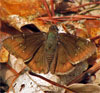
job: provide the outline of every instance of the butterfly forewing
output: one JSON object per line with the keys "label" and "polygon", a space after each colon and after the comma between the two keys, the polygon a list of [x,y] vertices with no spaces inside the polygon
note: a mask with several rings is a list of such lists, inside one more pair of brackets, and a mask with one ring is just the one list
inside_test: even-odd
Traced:
{"label": "butterfly forewing", "polygon": [[83,38],[74,36],[70,34],[59,34],[59,40],[60,42],[63,46],[64,47],[66,52],[64,53],[67,53],[67,57],[69,60],[69,62],[73,63],[71,64],[76,64],[86,59],[92,55],[95,51],[96,50],[96,46],[91,42]]}
{"label": "butterfly forewing", "polygon": [[32,54],[33,56],[36,51],[42,44],[45,39],[43,33],[42,32],[38,32],[38,33],[29,34],[25,34],[17,35],[10,37],[4,40],[3,43],[4,46],[9,52],[17,57],[20,57],[24,59],[24,60],[28,60],[31,56],[32,58]]}

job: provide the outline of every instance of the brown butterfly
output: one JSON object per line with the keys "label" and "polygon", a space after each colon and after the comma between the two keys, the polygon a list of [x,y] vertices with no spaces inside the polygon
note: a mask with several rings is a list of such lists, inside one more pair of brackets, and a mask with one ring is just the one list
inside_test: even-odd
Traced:
{"label": "brown butterfly", "polygon": [[42,73],[47,73],[50,71],[51,73],[60,74],[65,74],[73,69],[75,64],[76,64],[83,61],[92,55],[96,50],[96,45],[91,42],[83,38],[79,37],[77,37],[68,33],[58,33],[58,29],[56,25],[51,25],[48,33],[40,32],[36,32],[32,34],[26,34],[16,35],[8,38],[3,41],[3,44],[4,46],[9,52],[17,57],[23,58],[26,64],[35,72],[40,72],[38,73],[44,72]]}

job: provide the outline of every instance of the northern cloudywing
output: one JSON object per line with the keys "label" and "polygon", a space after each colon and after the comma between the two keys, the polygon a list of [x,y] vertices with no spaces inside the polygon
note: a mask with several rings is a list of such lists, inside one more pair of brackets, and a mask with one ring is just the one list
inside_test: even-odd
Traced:
{"label": "northern cloudywing", "polygon": [[75,66],[72,65],[74,65],[82,61],[83,61],[92,55],[96,50],[96,45],[91,42],[83,38],[79,37],[77,37],[68,33],[58,33],[58,29],[56,25],[51,25],[48,33],[40,32],[36,32],[32,34],[26,34],[16,35],[8,38],[3,41],[3,44],[6,49],[11,53],[17,57],[24,59],[25,63],[35,72],[40,72],[38,73],[44,72],[42,73],[47,73],[50,71],[51,73],[60,74],[64,74],[68,72]]}

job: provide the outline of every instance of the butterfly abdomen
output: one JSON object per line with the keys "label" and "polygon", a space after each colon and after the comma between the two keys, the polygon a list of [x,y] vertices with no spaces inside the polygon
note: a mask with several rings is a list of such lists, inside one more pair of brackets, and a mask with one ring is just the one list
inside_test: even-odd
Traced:
{"label": "butterfly abdomen", "polygon": [[53,59],[54,55],[55,54],[50,54],[52,55],[47,55],[47,59],[48,63],[51,63]]}

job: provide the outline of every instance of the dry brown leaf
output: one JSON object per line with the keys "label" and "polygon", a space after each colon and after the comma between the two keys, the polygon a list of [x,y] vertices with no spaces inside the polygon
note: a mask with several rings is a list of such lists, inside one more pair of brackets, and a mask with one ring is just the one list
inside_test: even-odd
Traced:
{"label": "dry brown leaf", "polygon": [[8,62],[8,59],[9,53],[3,46],[0,50],[0,63],[4,63]]}
{"label": "dry brown leaf", "polygon": [[[10,55],[9,61],[6,61],[9,63],[5,64],[2,64],[1,62],[0,67],[0,78],[1,76],[3,80],[10,86],[13,81],[14,84],[13,80],[16,78],[17,80],[16,76],[20,77],[18,75],[18,74],[21,70],[22,72],[22,70],[25,66],[24,61],[23,63],[22,59],[18,58],[17,60],[14,56]],[[8,64],[9,64],[9,65],[8,66]],[[18,72],[18,73],[17,74],[17,72]]]}
{"label": "dry brown leaf", "polygon": [[[44,6],[41,1],[42,0],[20,0],[22,1],[18,0],[0,0],[0,19],[1,19],[5,22],[9,24],[20,31],[21,31],[21,27],[26,25],[31,24],[35,25],[42,31],[43,31],[47,32],[48,30],[48,25],[46,25],[43,21],[39,20],[36,20],[35,18],[39,17],[43,15],[46,15],[46,12]],[[35,20],[34,22],[34,18]]]}
{"label": "dry brown leaf", "polygon": [[0,62],[3,63],[7,62],[8,60],[9,53],[2,45],[2,41],[6,38],[10,36],[15,34],[19,34],[19,32],[15,29],[14,28],[9,26],[5,23],[1,21],[0,22]]}
{"label": "dry brown leaf", "polygon": [[3,17],[7,17],[8,15],[12,15],[16,14],[14,15],[25,16],[23,17],[28,16],[32,16],[33,14],[33,17],[37,17],[45,14],[46,12],[43,7],[43,5],[41,1],[42,0],[0,0],[0,15],[1,13],[0,17],[2,18]]}
{"label": "dry brown leaf", "polygon": [[82,29],[76,29],[76,35],[80,37],[87,38],[87,32]]}
{"label": "dry brown leaf", "polygon": [[22,71],[23,68],[27,66],[25,64],[23,60],[24,59],[18,58],[14,57],[16,56],[10,55],[9,59],[9,63],[12,68],[17,72],[20,73],[18,72]]}
{"label": "dry brown leaf", "polygon": [[92,38],[97,36],[100,35],[100,21],[98,20],[86,20],[84,24],[88,33],[90,36]]}
{"label": "dry brown leaf", "polygon": [[5,23],[0,20],[0,43],[6,38],[12,35],[19,34],[21,33],[19,32],[17,32],[19,31],[14,28],[10,26],[6,23]]}
{"label": "dry brown leaf", "polygon": [[[89,38],[94,38],[95,37],[100,36],[100,21],[98,20],[86,20],[85,23],[84,23],[89,36],[91,37]],[[100,58],[100,46],[98,46],[97,48],[96,55],[97,53],[97,58]],[[95,42],[94,40],[95,44],[100,45],[100,38],[96,39],[95,38]]]}
{"label": "dry brown leaf", "polygon": [[67,87],[76,93],[100,93],[100,86],[93,84],[83,84],[75,83],[77,84],[73,84]]}
{"label": "dry brown leaf", "polygon": [[91,83],[98,85],[100,85],[100,70],[95,73],[95,77]]}
{"label": "dry brown leaf", "polygon": [[15,77],[16,73],[12,72],[11,69],[10,70],[7,66],[7,64],[0,64],[1,68],[0,69],[0,76],[10,87],[10,85]]}

